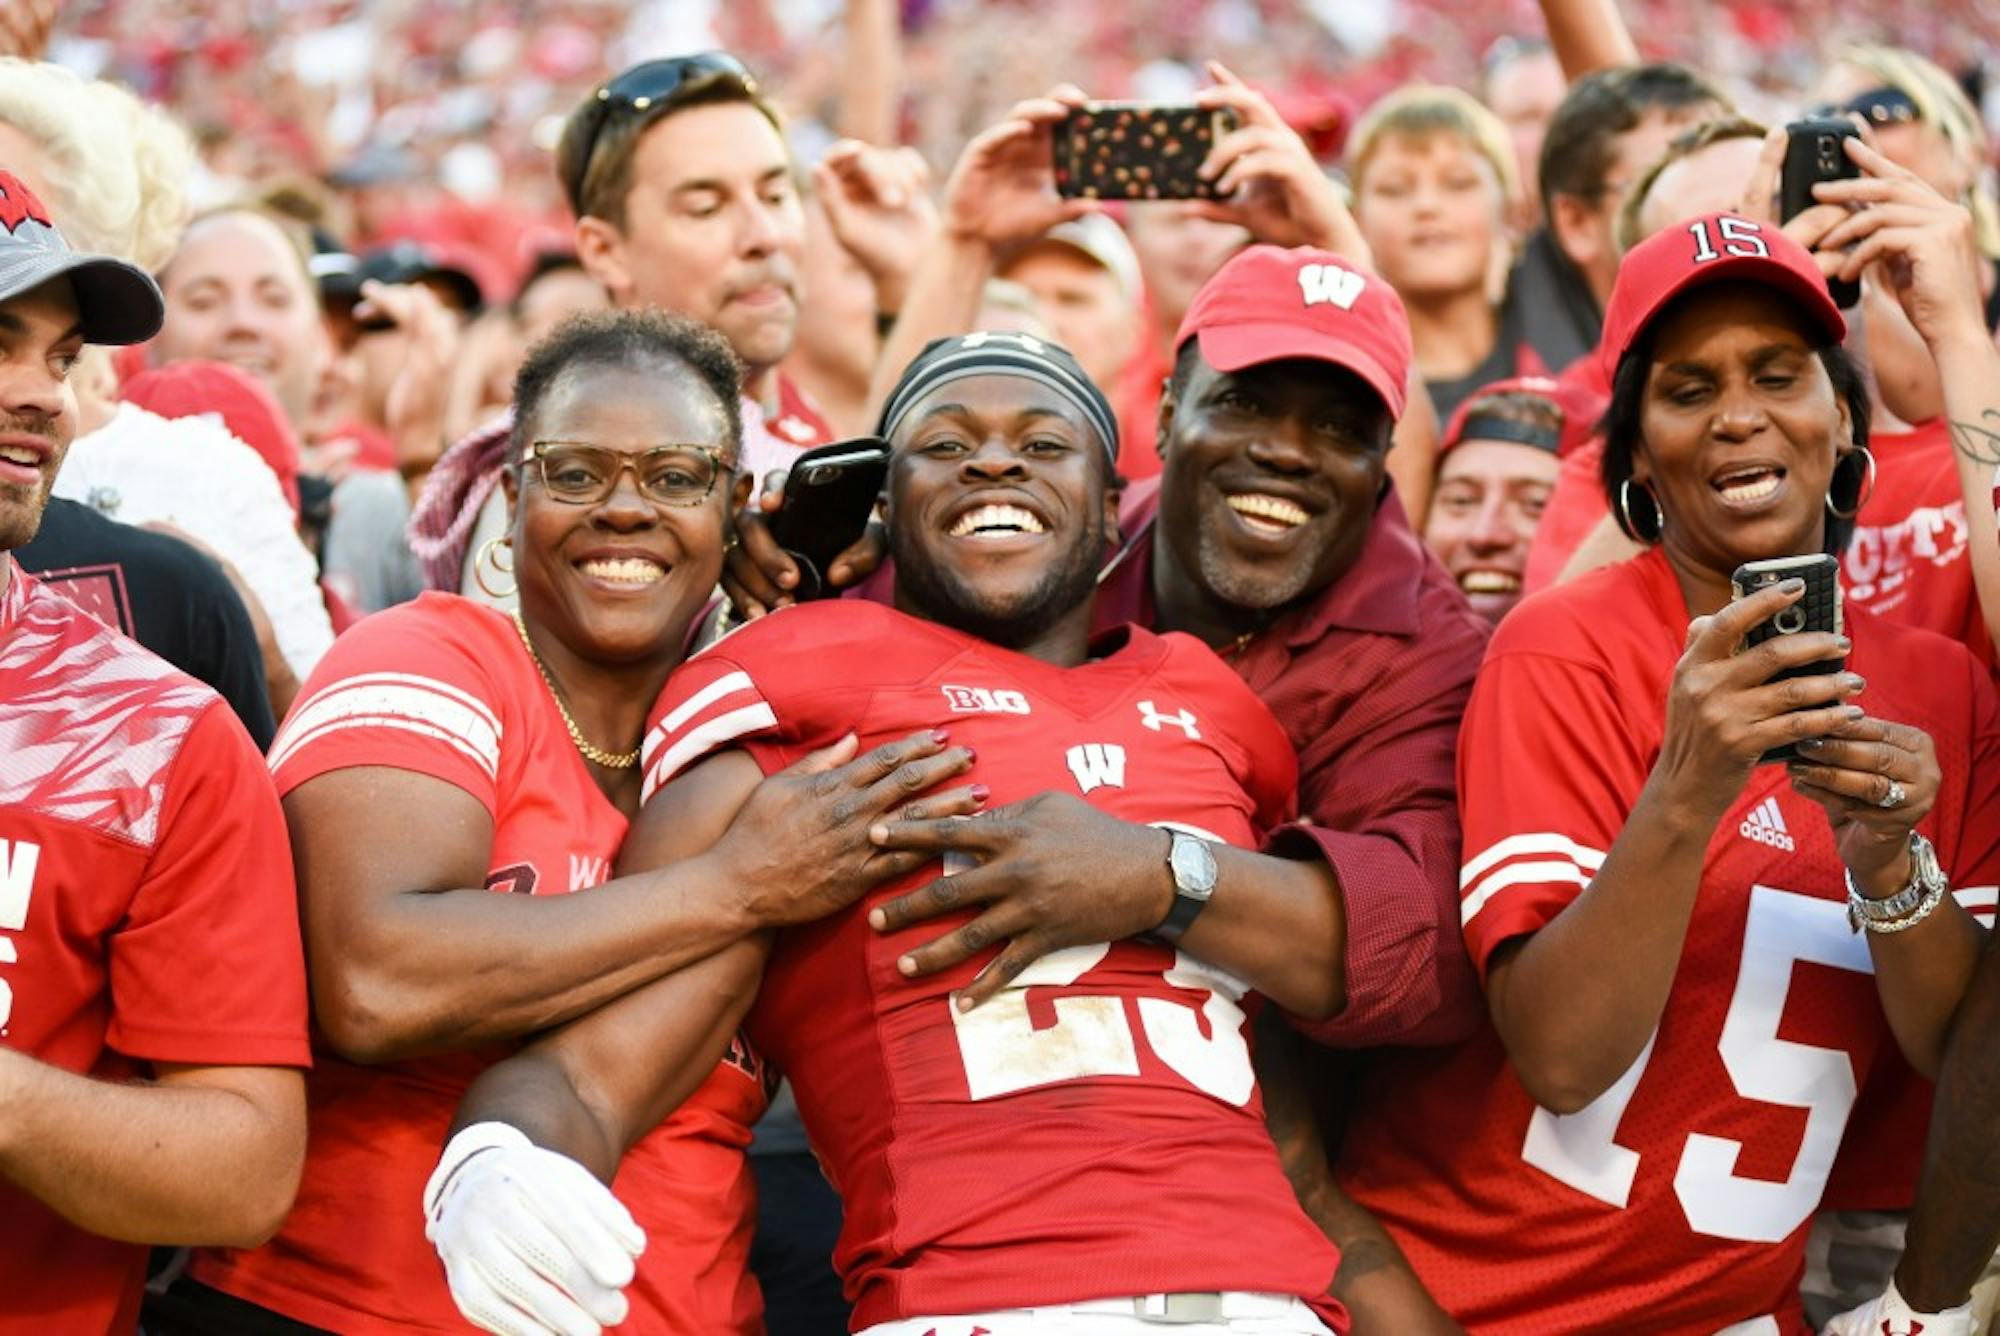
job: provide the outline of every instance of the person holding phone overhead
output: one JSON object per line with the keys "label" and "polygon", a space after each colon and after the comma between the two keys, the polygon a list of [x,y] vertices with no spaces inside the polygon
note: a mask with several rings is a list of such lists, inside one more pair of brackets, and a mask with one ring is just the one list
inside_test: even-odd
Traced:
{"label": "person holding phone overhead", "polygon": [[[1873,255],[1812,254],[1772,226],[1728,213],[1686,219],[1626,255],[1607,312],[1602,353],[1614,392],[1606,418],[1605,491],[1643,554],[1527,600],[1497,630],[1468,709],[1459,758],[1463,931],[1486,988],[1491,1024],[1458,1051],[1402,1061],[1384,1073],[1346,1142],[1342,1185],[1383,1221],[1434,1294],[1471,1331],[1654,1329],[1792,1336],[1806,1330],[1797,1289],[1807,1229],[1850,1123],[1873,1138],[1883,1194],[1909,1197],[1923,1123],[1869,1123],[1872,1097],[1937,1069],[1948,1023],[1973,971],[1981,936],[1969,906],[1991,907],[2000,864],[2000,696],[1963,645],[1848,608],[1844,635],[1809,628],[1752,635],[1800,601],[1805,584],[1786,580],[1732,601],[1732,577],[1747,563],[1839,553],[1869,481],[1868,401],[1825,280]],[[1845,667],[1772,680],[1786,670],[1844,657]],[[1800,758],[1781,766],[1758,758],[1791,742]]]}

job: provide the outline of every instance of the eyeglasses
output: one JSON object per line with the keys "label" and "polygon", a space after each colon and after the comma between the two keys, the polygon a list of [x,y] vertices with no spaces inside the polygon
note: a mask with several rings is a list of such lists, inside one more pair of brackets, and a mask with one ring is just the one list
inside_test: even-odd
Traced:
{"label": "eyeglasses", "polygon": [[632,470],[643,497],[654,504],[671,507],[690,507],[702,504],[714,488],[716,479],[725,469],[720,448],[688,444],[661,445],[633,454],[584,443],[552,440],[533,442],[529,453],[536,462],[544,489],[557,501],[578,505],[596,505],[612,495],[624,471]]}
{"label": "eyeglasses", "polygon": [[646,62],[628,69],[597,89],[580,114],[587,118],[582,133],[582,146],[563,183],[571,201],[581,209],[583,188],[602,133],[615,118],[648,115],[673,98],[687,83],[722,75],[739,81],[754,96],[758,87],[748,68],[728,52],[714,51]]}

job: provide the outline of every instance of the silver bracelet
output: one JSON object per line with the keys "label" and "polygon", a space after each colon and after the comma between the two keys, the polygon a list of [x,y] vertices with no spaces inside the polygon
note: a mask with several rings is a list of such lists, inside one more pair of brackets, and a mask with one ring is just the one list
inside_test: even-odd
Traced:
{"label": "silver bracelet", "polygon": [[1902,932],[1920,923],[1939,907],[1946,895],[1948,887],[1941,882],[1932,886],[1914,908],[1902,917],[1886,921],[1863,919],[1862,925],[1866,932],[1877,934],[1888,934]]}

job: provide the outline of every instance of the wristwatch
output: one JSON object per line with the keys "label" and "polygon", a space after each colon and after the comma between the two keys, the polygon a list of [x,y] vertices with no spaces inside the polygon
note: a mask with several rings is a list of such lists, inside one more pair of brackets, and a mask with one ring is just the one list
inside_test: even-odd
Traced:
{"label": "wristwatch", "polygon": [[1177,830],[1169,830],[1171,840],[1167,863],[1175,885],[1175,899],[1167,917],[1153,932],[1153,936],[1170,943],[1177,942],[1208,903],[1215,887],[1218,874],[1216,861],[1207,841]]}
{"label": "wristwatch", "polygon": [[1878,899],[1862,895],[1849,872],[1846,877],[1848,892],[1848,916],[1851,929],[1855,932],[1866,930],[1877,933],[1898,932],[1913,926],[1929,915],[1942,901],[1949,888],[1930,841],[1913,830],[1909,838],[1911,877],[1904,889],[1890,896]]}

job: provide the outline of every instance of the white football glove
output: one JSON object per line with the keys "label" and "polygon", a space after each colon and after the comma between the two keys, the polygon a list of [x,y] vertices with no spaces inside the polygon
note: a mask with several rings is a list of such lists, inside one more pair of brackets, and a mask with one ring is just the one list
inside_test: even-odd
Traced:
{"label": "white football glove", "polygon": [[1969,1302],[1939,1313],[1916,1313],[1904,1300],[1892,1279],[1886,1291],[1868,1303],[1833,1317],[1824,1330],[1823,1336],[1920,1336],[1976,1336],[1978,1327]]}
{"label": "white football glove", "polygon": [[645,1235],[615,1196],[576,1160],[533,1145],[517,1128],[496,1121],[463,1128],[448,1144],[424,1191],[426,1230],[444,1264],[451,1294],[463,1316],[477,1327],[504,1336],[592,1336],[625,1320],[629,1306],[622,1291],[635,1277],[634,1259],[645,1249]]}

